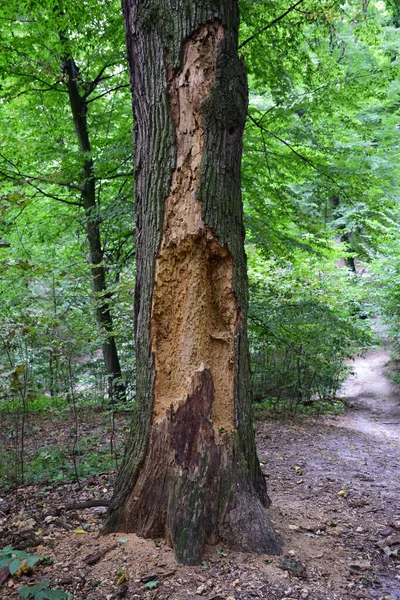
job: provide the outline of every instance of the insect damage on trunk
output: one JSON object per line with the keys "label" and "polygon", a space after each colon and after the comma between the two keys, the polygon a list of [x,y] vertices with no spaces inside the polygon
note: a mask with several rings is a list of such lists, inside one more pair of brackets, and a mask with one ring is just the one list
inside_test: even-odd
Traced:
{"label": "insect damage on trunk", "polygon": [[161,243],[156,261],[151,324],[152,347],[155,358],[156,374],[153,411],[153,424],[165,416],[167,411],[175,410],[187,397],[193,374],[203,363],[210,370],[214,387],[212,418],[215,430],[233,431],[234,427],[234,339],[239,316],[239,306],[233,290],[233,259],[228,249],[220,244],[202,218],[201,202],[195,197],[200,180],[200,171],[204,150],[204,133],[201,105],[208,98],[214,83],[217,55],[224,34],[223,27],[218,22],[205,24],[184,46],[183,66],[179,71],[168,70],[170,104],[176,131],[176,168],[172,176],[170,192],[165,201],[163,231]]}

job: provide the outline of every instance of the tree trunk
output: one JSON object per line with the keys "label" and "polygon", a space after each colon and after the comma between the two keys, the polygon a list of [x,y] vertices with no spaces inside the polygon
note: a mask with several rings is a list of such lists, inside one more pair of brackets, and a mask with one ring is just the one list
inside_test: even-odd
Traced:
{"label": "tree trunk", "polygon": [[177,560],[188,565],[199,563],[204,544],[220,541],[237,550],[277,554],[282,546],[264,509],[270,503],[257,456],[251,416],[251,389],[247,333],[248,294],[240,181],[242,138],[247,108],[247,86],[244,68],[237,55],[238,9],[236,0],[125,0],[124,9],[135,121],[135,177],[137,268],[135,297],[138,407],[104,531],[134,531],[144,537],[164,537],[174,547]]}
{"label": "tree trunk", "polygon": [[102,351],[105,364],[109,379],[109,397],[114,401],[125,401],[125,387],[122,380],[121,370],[113,329],[113,323],[112,316],[107,298],[107,287],[103,253],[101,243],[98,209],[96,202],[96,192],[93,160],[91,156],[91,148],[86,116],[88,107],[85,96],[80,94],[78,83],[79,79],[79,71],[72,56],[63,60],[63,69],[66,76],[70,104],[80,149],[86,156],[83,165],[82,203],[85,213],[86,237],[89,253],[89,261],[91,269],[91,279],[94,298],[96,305],[96,318],[100,331],[104,336]]}
{"label": "tree trunk", "polygon": [[[350,233],[345,231],[345,225],[338,226],[338,230],[343,231],[340,237],[340,241],[346,244],[346,248],[350,251],[352,251],[352,244],[351,237]],[[336,219],[340,216],[337,213],[340,206],[340,199],[337,195],[332,195],[329,199],[330,204],[334,214],[334,219]],[[350,270],[355,274],[357,273],[356,268],[355,261],[354,257],[350,257],[346,256],[345,259],[345,264],[349,270]]]}

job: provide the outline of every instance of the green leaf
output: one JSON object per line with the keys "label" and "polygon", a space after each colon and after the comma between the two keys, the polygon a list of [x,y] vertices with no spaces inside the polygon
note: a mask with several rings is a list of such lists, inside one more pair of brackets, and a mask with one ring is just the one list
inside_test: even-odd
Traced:
{"label": "green leaf", "polygon": [[[40,594],[44,593],[43,599],[52,600],[64,600],[62,599],[71,597],[69,593],[62,590],[51,589],[49,590],[45,590],[44,592],[40,592]],[[40,600],[38,595],[36,600]]]}
{"label": "green leaf", "polygon": [[[25,551],[21,551],[12,549],[12,555],[18,557],[22,559],[24,559],[28,558],[29,554],[28,555]],[[20,369],[20,367],[17,367],[17,369]],[[22,372],[21,370],[19,374]],[[15,373],[15,370],[14,371]]]}
{"label": "green leaf", "polygon": [[159,584],[159,581],[157,580],[153,581],[149,581],[148,583],[146,583],[144,587],[149,590],[152,590],[157,588]]}
{"label": "green leaf", "polygon": [[11,576],[15,574],[21,566],[22,562],[19,558],[15,558],[11,563],[10,562],[9,569]]}
{"label": "green leaf", "polygon": [[0,569],[1,569],[8,565],[10,562],[11,557],[7,558],[6,558],[2,560],[0,560]]}
{"label": "green leaf", "polygon": [[18,588],[18,592],[22,598],[28,599],[30,595],[35,596],[45,588],[49,585],[50,581],[46,580],[42,582],[32,586],[24,586],[20,588]]}
{"label": "green leaf", "polygon": [[30,556],[26,559],[29,567],[33,567],[40,559],[40,557],[38,556]]}

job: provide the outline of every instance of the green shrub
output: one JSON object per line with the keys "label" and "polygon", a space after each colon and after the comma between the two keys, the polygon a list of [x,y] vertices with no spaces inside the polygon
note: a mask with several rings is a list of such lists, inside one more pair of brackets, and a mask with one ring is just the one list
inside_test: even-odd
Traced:
{"label": "green shrub", "polygon": [[276,410],[298,410],[309,405],[333,402],[339,389],[349,370],[345,361],[360,352],[372,343],[372,335],[368,320],[358,318],[363,306],[362,291],[355,278],[345,269],[340,269],[332,262],[309,256],[297,262],[278,262],[262,259],[255,251],[250,259],[250,299],[249,326],[254,395],[256,400]]}

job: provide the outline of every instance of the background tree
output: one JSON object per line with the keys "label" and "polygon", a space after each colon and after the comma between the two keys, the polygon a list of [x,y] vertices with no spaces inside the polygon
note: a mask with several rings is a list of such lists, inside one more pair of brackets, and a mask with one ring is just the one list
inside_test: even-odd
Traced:
{"label": "background tree", "polygon": [[[1,176],[10,197],[23,193],[25,206],[34,203],[36,209],[45,197],[75,207],[76,221],[84,224],[97,324],[102,337],[102,351],[109,378],[109,396],[123,400],[124,388],[115,337],[109,290],[110,266],[122,258],[109,255],[108,248],[123,248],[127,258],[132,251],[132,233],[126,225],[104,244],[101,239],[101,230],[106,231],[107,211],[112,210],[114,219],[118,215],[114,205],[121,204],[120,214],[128,211],[131,188],[131,172],[126,164],[131,154],[129,147],[130,125],[121,123],[126,97],[124,92],[127,87],[122,40],[121,20],[116,2],[107,5],[107,19],[100,19],[93,3],[86,4],[84,14],[71,2],[60,6],[45,6],[3,5],[1,15],[3,23],[1,46],[7,58],[1,67],[4,100],[8,101],[3,121],[3,147],[0,162]],[[15,133],[24,127],[25,146],[16,150],[13,142]]]}

